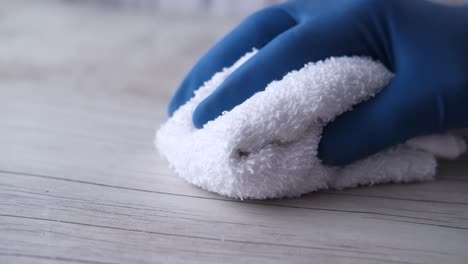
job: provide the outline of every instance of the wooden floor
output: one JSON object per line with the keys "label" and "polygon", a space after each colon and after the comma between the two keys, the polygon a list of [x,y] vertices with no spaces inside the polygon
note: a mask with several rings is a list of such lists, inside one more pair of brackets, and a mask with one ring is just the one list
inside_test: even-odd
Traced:
{"label": "wooden floor", "polygon": [[64,5],[50,1],[40,5],[33,1],[3,0],[0,10],[0,263],[83,263],[87,264],[120,263],[449,263],[468,263],[468,157],[441,164],[436,182],[400,185],[383,185],[337,192],[332,191],[309,194],[299,199],[256,201],[240,201],[227,199],[193,187],[175,176],[155,151],[152,142],[156,127],[166,118],[166,104],[179,80],[195,60],[218,38],[241,18],[204,17],[199,15],[149,14],[133,11],[97,9],[85,6]]}

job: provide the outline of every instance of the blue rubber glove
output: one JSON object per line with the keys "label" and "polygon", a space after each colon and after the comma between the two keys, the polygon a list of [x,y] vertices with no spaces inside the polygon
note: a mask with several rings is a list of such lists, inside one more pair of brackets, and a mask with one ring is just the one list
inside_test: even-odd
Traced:
{"label": "blue rubber glove", "polygon": [[193,116],[194,125],[199,129],[207,122],[214,119],[224,111],[230,110],[264,88],[273,80],[278,80],[291,70],[300,69],[306,62],[322,60],[332,56],[358,55],[369,56],[380,61],[396,74],[389,86],[371,100],[360,104],[352,111],[344,113],[325,127],[317,155],[328,165],[343,165],[362,158],[413,137],[468,126],[468,6],[450,7],[419,0],[310,0],[289,2],[262,10],[250,16],[209,51],[195,66],[184,80],[170,104],[169,110],[170,114],[192,97],[195,91],[216,72],[232,64],[240,57],[255,47],[261,50],[225,80],[219,88],[199,105]]}

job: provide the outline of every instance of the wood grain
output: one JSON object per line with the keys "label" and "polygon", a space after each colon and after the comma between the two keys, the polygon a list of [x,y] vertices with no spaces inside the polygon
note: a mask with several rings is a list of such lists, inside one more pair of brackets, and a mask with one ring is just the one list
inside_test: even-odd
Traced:
{"label": "wood grain", "polygon": [[[152,143],[156,127],[166,118],[166,105],[178,81],[205,49],[237,22],[238,18],[142,14],[128,11],[64,5],[54,0],[40,4],[23,1],[5,1],[1,7],[0,38],[5,40],[0,50],[0,213],[0,263],[294,263],[467,263],[468,256],[468,155],[456,161],[442,161],[436,181],[421,184],[383,185],[348,190],[313,193],[298,199],[255,201],[241,201],[224,198],[193,187],[175,176],[155,151]],[[31,17],[42,23],[30,23]]]}

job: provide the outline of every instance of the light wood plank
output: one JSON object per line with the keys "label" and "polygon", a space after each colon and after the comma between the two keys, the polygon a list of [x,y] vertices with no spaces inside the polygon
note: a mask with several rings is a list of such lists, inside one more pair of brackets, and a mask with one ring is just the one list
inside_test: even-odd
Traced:
{"label": "light wood plank", "polygon": [[[218,200],[100,186],[78,182],[23,175],[2,174],[0,214],[4,239],[0,248],[10,253],[18,251],[28,255],[38,255],[45,252],[62,257],[78,258],[87,255],[94,261],[125,262],[140,261],[147,263],[142,256],[172,257],[176,259],[193,258],[202,252],[212,252],[215,256],[206,260],[216,261],[220,257],[216,251],[224,258],[235,257],[241,260],[274,261],[283,262],[287,259],[304,263],[312,258],[333,261],[353,260],[374,263],[410,262],[437,263],[444,261],[456,262],[466,258],[468,227],[467,205],[456,205],[418,204],[419,211],[407,210],[397,203],[379,203],[369,197],[352,201],[363,209],[368,204],[368,212],[339,209],[302,208]],[[340,197],[316,195],[315,204],[339,204],[345,202]],[[386,213],[372,212],[372,206],[385,205],[389,207],[395,206],[393,214],[388,208]],[[42,233],[46,243],[33,239]]]}

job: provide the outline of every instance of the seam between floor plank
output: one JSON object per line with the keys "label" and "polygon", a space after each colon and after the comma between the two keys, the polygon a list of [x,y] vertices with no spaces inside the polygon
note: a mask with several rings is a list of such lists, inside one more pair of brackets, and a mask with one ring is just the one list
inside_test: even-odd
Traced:
{"label": "seam between floor plank", "polygon": [[446,204],[463,205],[468,205],[468,203],[458,202],[454,202],[438,201],[421,199],[403,198],[394,197],[388,196],[368,195],[364,194],[346,193],[340,193],[329,191],[324,191],[322,192],[331,195],[351,196],[356,197],[363,197],[374,198],[383,199],[394,200],[409,201],[418,202],[439,203]]}
{"label": "seam between floor plank", "polygon": [[468,230],[468,228],[462,227],[457,227],[444,225],[436,224],[424,223],[411,221],[394,219],[383,218],[365,217],[366,218],[380,220],[388,221],[399,222],[415,224],[425,225],[441,227],[457,229],[462,230]]}
{"label": "seam between floor plank", "polygon": [[[311,210],[328,211],[346,213],[367,214],[371,215],[386,216],[406,218],[411,219],[431,221],[438,222],[447,223],[451,223],[448,221],[440,220],[431,218],[410,216],[394,214],[388,214],[375,212],[365,211],[361,211],[341,210],[337,209],[315,208],[296,208],[299,209]],[[260,227],[268,227],[270,226],[254,225],[248,224],[223,221],[206,221],[193,218],[185,217],[171,217],[173,218],[190,220],[200,222],[215,223],[230,224],[251,226]],[[58,196],[45,194],[31,192],[24,192],[36,195],[57,197]],[[86,210],[91,210],[87,208],[75,207],[70,207],[68,208],[72,208]],[[273,206],[277,205],[263,204],[261,205]],[[67,197],[59,196],[62,199],[67,199]],[[98,205],[104,205],[97,203],[92,203]],[[134,207],[128,207],[134,209],[139,209]],[[451,226],[445,225],[443,227],[449,227]],[[462,228],[458,227],[454,226],[454,228]],[[103,212],[110,213],[105,211],[99,211]],[[35,204],[28,204],[33,206]],[[380,219],[378,218],[371,218],[374,219]],[[225,200],[228,202],[230,200]]]}
{"label": "seam between floor plank", "polygon": [[[99,228],[132,232],[147,234],[175,237],[183,238],[196,239],[219,242],[228,242],[236,244],[247,244],[251,245],[272,246],[291,248],[297,249],[298,248],[313,250],[326,251],[335,252],[336,251],[352,253],[357,254],[368,254],[376,256],[388,256],[388,254],[373,252],[357,250],[352,250],[341,248],[332,248],[320,247],[308,246],[296,245],[277,243],[259,242],[238,240],[230,239],[204,237],[198,236],[175,234],[168,233],[125,228],[100,225],[96,225],[92,224],[68,221],[59,220],[35,217],[31,217],[14,215],[4,214],[0,214],[0,217],[8,217],[42,221],[76,225]],[[375,257],[361,257],[353,256],[353,258],[368,259],[383,261],[394,263],[406,263],[408,264],[413,262],[398,261],[389,259],[383,259]]]}
{"label": "seam between floor plank", "polygon": [[[114,185],[71,179],[62,178],[54,176],[45,175],[32,173],[20,172],[12,171],[0,170],[0,174],[10,174],[22,176],[35,177],[63,181],[86,184],[104,187],[121,189],[144,192],[149,193],[155,193],[159,194],[202,199],[246,203],[265,205],[275,206],[282,207],[304,209],[321,210],[342,211],[340,210],[326,209],[305,207],[288,205],[273,204],[269,203],[255,202],[251,200],[238,200],[226,198],[219,198],[199,196],[185,194],[148,190]],[[418,199],[389,197],[369,195],[352,194],[342,193],[335,193],[327,191],[323,191],[322,194],[337,195],[342,195],[362,197],[366,197],[383,199],[396,200],[411,201],[415,202],[436,203],[446,204],[463,205],[468,205],[468,203],[458,202],[437,201],[433,200]],[[344,211],[347,212],[354,212],[352,211]]]}
{"label": "seam between floor plank", "polygon": [[88,264],[118,264],[115,262],[106,262],[87,260],[71,258],[59,257],[47,256],[30,254],[16,253],[6,253],[0,252],[0,256],[24,257],[28,258],[32,258],[49,260],[53,260],[71,262],[81,263]]}
{"label": "seam between floor plank", "polygon": [[[235,203],[243,202],[249,204],[253,204],[286,208],[309,210],[324,211],[328,212],[349,213],[369,215],[387,216],[414,219],[431,221],[440,222],[448,222],[435,219],[394,214],[383,213],[368,211],[347,210],[339,209],[322,208],[306,207],[287,205],[276,204],[247,201],[234,200],[230,199],[214,198],[181,194],[177,194],[155,191],[126,187],[103,184],[84,181],[68,179],[65,179],[57,177],[43,175],[18,173],[19,172],[12,173],[0,170],[0,173],[8,173],[23,176],[27,176],[44,178],[56,180],[60,180],[70,182],[101,186],[103,187],[114,188],[136,191],[166,195],[173,195],[181,197],[186,197],[190,198],[212,200],[228,202],[237,202]],[[433,226],[443,227],[447,228],[464,229],[468,229],[468,228],[455,226],[442,225],[432,224]],[[432,225],[427,223],[422,223],[420,224]]]}

